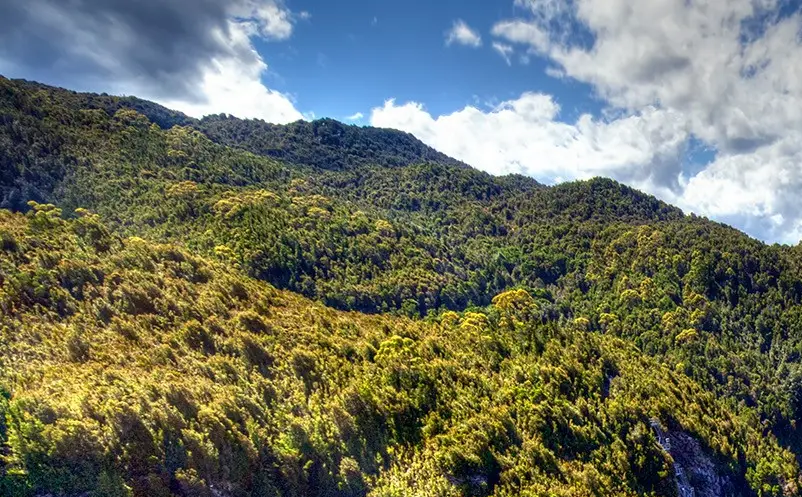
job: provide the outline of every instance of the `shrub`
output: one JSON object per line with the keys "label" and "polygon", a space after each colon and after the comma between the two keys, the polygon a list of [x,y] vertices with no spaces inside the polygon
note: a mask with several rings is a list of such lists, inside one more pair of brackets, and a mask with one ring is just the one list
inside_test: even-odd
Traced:
{"label": "shrub", "polygon": [[19,249],[19,245],[13,234],[6,230],[0,229],[0,249],[1,249],[7,252],[15,252]]}
{"label": "shrub", "polygon": [[248,310],[242,312],[237,316],[237,320],[241,328],[252,333],[265,334],[272,334],[272,327],[269,326],[260,315],[253,311]]}
{"label": "shrub", "polygon": [[73,362],[84,363],[90,359],[91,345],[84,337],[82,333],[76,330],[71,330],[67,336],[66,341],[67,350],[70,358]]}

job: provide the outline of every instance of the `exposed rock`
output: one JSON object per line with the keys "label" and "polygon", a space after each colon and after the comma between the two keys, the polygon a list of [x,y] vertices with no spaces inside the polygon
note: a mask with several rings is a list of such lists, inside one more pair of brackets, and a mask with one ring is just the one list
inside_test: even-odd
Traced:
{"label": "exposed rock", "polygon": [[734,489],[730,479],[705,452],[697,440],[683,431],[665,431],[657,420],[651,420],[651,425],[654,430],[660,445],[673,459],[673,468],[679,497],[723,497],[731,494]]}

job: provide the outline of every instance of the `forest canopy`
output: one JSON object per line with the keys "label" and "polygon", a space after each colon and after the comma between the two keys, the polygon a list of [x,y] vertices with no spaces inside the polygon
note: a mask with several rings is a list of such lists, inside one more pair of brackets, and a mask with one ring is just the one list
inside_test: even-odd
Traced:
{"label": "forest canopy", "polygon": [[[221,115],[197,121],[144,100],[78,93],[0,77],[0,495],[230,496],[315,495],[676,495],[685,483],[702,495],[799,495],[802,443],[796,422],[802,414],[802,261],[799,247],[768,246],[731,228],[683,212],[641,192],[603,178],[548,187],[521,176],[493,177],[444,156],[404,133],[351,126],[328,120],[279,126]],[[687,469],[689,481],[681,482],[676,468]]]}

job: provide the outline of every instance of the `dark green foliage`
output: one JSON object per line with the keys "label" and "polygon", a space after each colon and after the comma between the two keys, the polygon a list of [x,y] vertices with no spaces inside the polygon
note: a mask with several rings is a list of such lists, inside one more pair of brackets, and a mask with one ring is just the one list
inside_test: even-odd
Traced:
{"label": "dark green foliage", "polygon": [[461,167],[467,166],[427,146],[408,133],[387,129],[350,126],[331,119],[323,119],[311,122],[300,121],[287,125],[275,125],[259,120],[244,120],[224,115],[214,115],[203,118],[197,127],[216,142],[225,145],[239,147],[257,154],[275,158],[291,164],[311,166],[325,170],[346,170],[371,165],[390,167],[404,166],[421,162],[429,162]]}
{"label": "dark green foliage", "polygon": [[[278,126],[217,115],[198,121],[138,99],[73,93],[32,83],[0,79],[0,202],[23,215],[0,212],[0,379],[12,395],[0,403],[2,447],[0,494],[207,495],[223,487],[233,495],[673,495],[670,461],[655,443],[650,419],[693,437],[742,495],[797,495],[802,439],[796,425],[802,410],[802,248],[764,245],[730,228],[690,215],[612,180],[598,179],[546,187],[519,176],[496,178],[449,159],[401,132],[345,126],[332,120]],[[276,291],[264,281],[318,301]]]}
{"label": "dark green foliage", "polygon": [[[157,104],[131,96],[121,97],[102,94],[81,93],[24,80],[14,80],[15,84],[26,92],[42,95],[46,94],[55,99],[62,105],[72,110],[101,110],[110,116],[122,109],[131,109],[145,116],[152,122],[164,129],[169,129],[175,126],[186,126],[196,124],[198,121],[179,112],[171,110]],[[35,113],[38,109],[32,109]]]}
{"label": "dark green foliage", "polygon": [[[622,339],[588,332],[547,311],[548,303],[518,289],[494,297],[492,306],[460,314],[448,312],[431,321],[340,312],[245,277],[229,266],[198,258],[177,247],[131,238],[102,251],[87,247],[75,228],[81,218],[32,229],[37,217],[0,213],[0,226],[14,235],[28,260],[11,268],[8,254],[0,255],[0,265],[8,278],[67,261],[98,277],[86,282],[83,292],[64,295],[70,315],[21,298],[16,290],[5,286],[0,296],[15,312],[0,315],[0,376],[10,387],[0,395],[1,488],[5,495],[213,495],[214,489],[225,488],[232,495],[459,495],[673,495],[670,460],[657,445],[649,423],[654,419],[701,442],[715,462],[715,471],[742,494],[796,495],[800,475],[793,456],[764,430],[756,409],[714,398],[685,376],[646,357]],[[121,294],[142,287],[149,304],[120,305]],[[57,278],[42,282],[50,294],[61,286]],[[177,261],[195,269],[190,273],[175,271]],[[100,318],[99,309],[111,309],[112,319]]]}

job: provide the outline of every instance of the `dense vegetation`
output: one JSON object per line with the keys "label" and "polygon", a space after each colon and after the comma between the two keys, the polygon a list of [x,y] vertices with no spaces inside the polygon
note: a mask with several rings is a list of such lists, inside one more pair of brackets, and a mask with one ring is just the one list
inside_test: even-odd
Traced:
{"label": "dense vegetation", "polygon": [[585,318],[560,323],[552,304],[519,290],[503,293],[483,312],[447,313],[425,322],[334,311],[242,276],[223,265],[195,257],[180,248],[112,235],[93,214],[83,211],[77,220],[64,221],[54,206],[36,204],[28,216],[0,214],[2,289],[0,373],[4,387],[2,436],[7,451],[0,475],[0,493],[12,496],[47,491],[68,495],[208,495],[212,487],[230,495],[381,495],[596,495],[673,494],[670,462],[655,442],[649,419],[694,434],[714,456],[735,490],[763,489],[766,494],[795,493],[800,478],[793,456],[765,435],[755,409],[732,409],[682,375],[641,356],[633,346],[611,336],[589,333]]}
{"label": "dense vegetation", "polygon": [[425,161],[467,167],[459,162],[427,146],[409,134],[390,129],[364,128],[353,125],[349,126],[332,119],[323,119],[312,122],[299,121],[288,125],[275,125],[259,120],[242,120],[231,116],[218,115],[205,117],[196,125],[215,142],[226,145],[240,147],[258,154],[282,160],[289,163],[309,165],[325,169],[352,169],[370,165],[403,166]]}
{"label": "dense vegetation", "polygon": [[766,246],[730,228],[682,212],[640,192],[603,178],[548,187],[521,176],[494,178],[439,154],[401,132],[345,126],[330,120],[281,126],[217,115],[198,121],[142,100],[75,93],[31,83],[0,79],[0,209],[0,279],[1,494],[122,495],[408,495],[675,495],[670,457],[657,446],[649,420],[697,439],[735,495],[798,495],[802,441],[795,423],[802,414],[802,257],[798,247]]}

